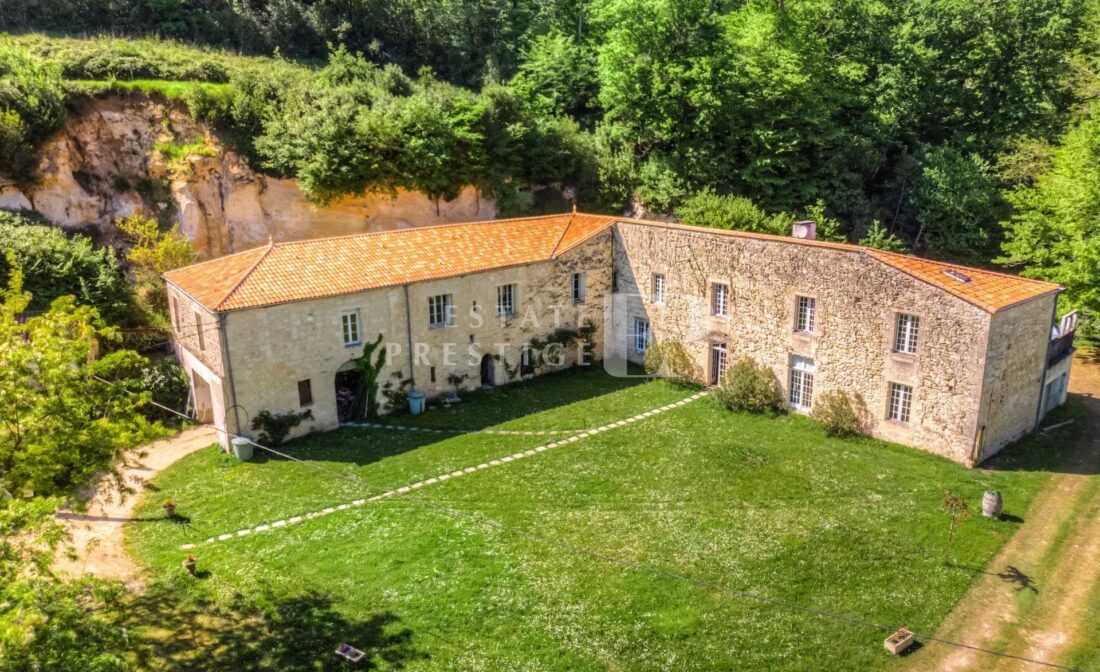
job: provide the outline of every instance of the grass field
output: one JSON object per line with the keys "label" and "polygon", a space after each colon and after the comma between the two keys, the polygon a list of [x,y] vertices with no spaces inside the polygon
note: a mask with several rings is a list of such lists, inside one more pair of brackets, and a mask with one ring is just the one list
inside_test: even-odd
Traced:
{"label": "grass field", "polygon": [[[345,639],[369,649],[377,667],[417,670],[854,670],[889,669],[893,661],[882,649],[883,632],[761,602],[577,552],[578,548],[715,584],[892,626],[931,632],[1015,528],[1045,474],[1033,468],[1043,439],[1013,449],[1019,459],[1002,460],[998,470],[970,470],[914,450],[868,439],[832,440],[811,420],[795,415],[772,418],[733,414],[706,399],[521,460],[286,528],[197,547],[199,578],[183,573],[179,545],[375,493],[343,476],[389,488],[546,443],[548,437],[349,429],[294,441],[285,449],[309,464],[266,458],[242,464],[211,449],[191,455],[160,476],[127,533],[132,552],[149,567],[153,588],[134,610],[137,620],[159,619],[147,651],[157,651],[151,669],[296,670],[337,668],[331,650]],[[669,403],[691,393],[664,383],[612,379],[599,372],[570,372],[468,396],[459,407],[400,421],[429,427],[567,429],[588,428]],[[954,564],[943,561],[947,520],[939,508],[945,489],[954,490],[978,510],[982,491],[993,487],[1005,494],[1007,520],[968,519],[958,535]],[[184,522],[161,519],[160,502],[175,499]],[[519,532],[507,531],[463,514],[489,518]]]}

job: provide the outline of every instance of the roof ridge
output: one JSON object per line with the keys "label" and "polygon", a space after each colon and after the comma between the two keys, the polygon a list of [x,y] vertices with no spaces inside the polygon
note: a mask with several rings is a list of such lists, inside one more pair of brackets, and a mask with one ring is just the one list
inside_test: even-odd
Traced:
{"label": "roof ridge", "polygon": [[226,292],[217,302],[213,310],[219,310],[232,296],[250,276],[255,270],[270,254],[276,245],[270,238],[269,242],[263,253],[259,257],[241,276]]}
{"label": "roof ridge", "polygon": [[161,277],[166,277],[178,270],[195,268],[207,265],[247,254],[251,254],[262,247],[262,244],[243,250],[201,261],[199,261],[164,272]]}
{"label": "roof ridge", "polygon": [[373,236],[400,234],[409,231],[434,230],[455,227],[461,227],[549,219],[561,217],[569,213],[554,213],[552,214],[495,219],[478,220],[461,222],[449,222],[420,226],[414,226],[402,229],[394,229],[378,231],[369,231],[331,236],[280,242],[274,245],[281,247],[314,243],[335,240],[357,238]]}

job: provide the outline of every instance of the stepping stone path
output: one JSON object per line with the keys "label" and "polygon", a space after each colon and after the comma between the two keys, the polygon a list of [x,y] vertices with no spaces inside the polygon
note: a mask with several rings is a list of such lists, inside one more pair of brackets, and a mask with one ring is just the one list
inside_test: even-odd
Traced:
{"label": "stepping stone path", "polygon": [[[424,431],[446,433],[472,433],[534,435],[569,433],[573,435],[559,440],[463,469],[441,474],[421,481],[385,491],[380,494],[312,512],[208,538],[202,544],[209,544],[251,534],[270,531],[333,513],[357,507],[389,497],[406,494],[422,487],[536,455],[547,450],[563,446],[616,428],[625,426],[683,406],[707,395],[707,391],[701,391],[681,400],[638,414],[626,419],[609,423],[593,429],[575,430],[508,431],[502,430],[440,430],[374,423],[360,423],[353,426],[401,431]],[[189,543],[180,546],[180,550],[190,550],[201,544]]]}

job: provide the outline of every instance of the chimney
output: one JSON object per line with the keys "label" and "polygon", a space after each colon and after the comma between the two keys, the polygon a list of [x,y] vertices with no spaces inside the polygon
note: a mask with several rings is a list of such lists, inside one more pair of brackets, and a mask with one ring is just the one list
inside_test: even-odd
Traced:
{"label": "chimney", "polygon": [[792,237],[801,239],[812,240],[816,239],[816,222],[812,220],[802,220],[794,223],[792,227]]}

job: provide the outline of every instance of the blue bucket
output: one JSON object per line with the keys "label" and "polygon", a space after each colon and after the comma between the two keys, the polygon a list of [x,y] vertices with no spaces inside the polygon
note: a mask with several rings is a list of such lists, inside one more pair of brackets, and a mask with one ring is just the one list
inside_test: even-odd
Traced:
{"label": "blue bucket", "polygon": [[426,397],[425,392],[415,389],[409,391],[408,395],[409,411],[411,415],[418,415],[424,411]]}

